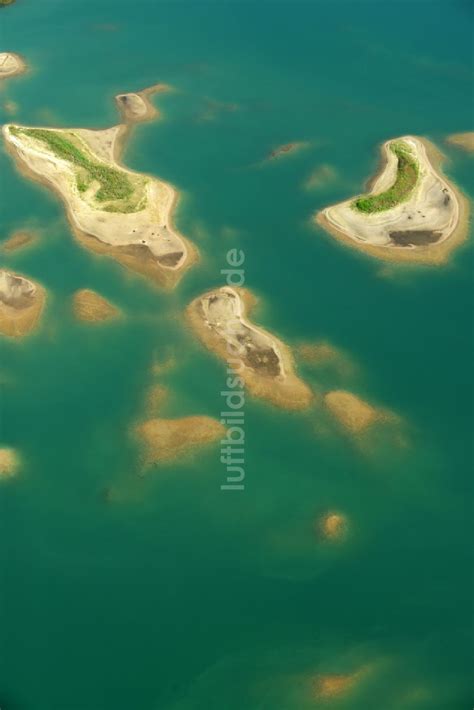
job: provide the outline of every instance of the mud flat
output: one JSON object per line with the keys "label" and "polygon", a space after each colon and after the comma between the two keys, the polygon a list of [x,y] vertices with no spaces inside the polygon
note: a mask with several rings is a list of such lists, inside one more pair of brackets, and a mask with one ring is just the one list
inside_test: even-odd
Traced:
{"label": "mud flat", "polygon": [[25,72],[27,67],[26,63],[22,57],[16,53],[0,52],[0,80],[10,78]]}
{"label": "mud flat", "polygon": [[25,277],[3,269],[0,273],[0,333],[7,336],[21,337],[32,331],[38,325],[45,301],[45,291],[40,285]]}
{"label": "mud flat", "polygon": [[329,411],[342,427],[350,433],[355,434],[359,434],[364,432],[377,423],[390,420],[390,415],[385,411],[377,409],[352,393],[342,390],[335,390],[324,394],[324,402]]}
{"label": "mud flat", "polygon": [[109,320],[118,317],[120,310],[95,291],[87,289],[82,289],[75,292],[73,296],[73,309],[75,317],[81,321],[92,323],[96,323]]}
{"label": "mud flat", "polygon": [[10,448],[0,448],[0,480],[13,477],[17,474],[19,465],[19,461],[18,456],[15,450]]}
{"label": "mud flat", "polygon": [[0,250],[6,252],[12,252],[21,249],[35,241],[36,237],[36,233],[26,230],[19,230],[10,235],[0,246]]}
{"label": "mud flat", "polygon": [[159,112],[151,102],[150,98],[155,94],[171,90],[169,86],[165,84],[157,84],[136,93],[133,92],[120,94],[115,97],[116,103],[121,114],[122,118],[125,123],[135,123],[149,121],[153,120],[159,116]]}
{"label": "mud flat", "polygon": [[474,132],[463,132],[450,135],[447,139],[446,139],[448,143],[453,145],[466,151],[471,153],[474,152]]}
{"label": "mud flat", "polygon": [[255,299],[244,289],[225,286],[208,292],[194,300],[187,308],[187,317],[191,326],[204,345],[227,362],[229,367],[236,371],[253,395],[263,398],[278,406],[289,409],[304,409],[311,404],[313,396],[310,388],[294,373],[292,357],[288,347],[270,333],[250,323],[247,318],[247,313],[255,303]]}
{"label": "mud flat", "polygon": [[53,189],[62,198],[75,235],[84,246],[97,253],[110,256],[126,267],[150,278],[164,287],[173,288],[197,257],[196,249],[175,229],[172,219],[178,195],[172,186],[158,179],[126,169],[118,163],[122,145],[128,130],[126,126],[117,126],[104,130],[30,128],[8,124],[2,128],[6,145],[22,172]]}
{"label": "mud flat", "polygon": [[140,423],[134,427],[134,433],[143,448],[143,462],[145,468],[157,463],[167,462],[190,453],[194,449],[214,442],[222,438],[225,434],[226,429],[219,421],[207,416],[189,416],[177,419],[170,419],[154,418]]}
{"label": "mud flat", "polygon": [[326,208],[317,214],[316,220],[324,229],[343,242],[379,258],[394,261],[440,264],[446,261],[451,251],[466,238],[468,229],[468,202],[456,187],[449,182],[439,169],[442,156],[428,140],[412,136],[386,141],[382,146],[382,163],[380,171],[371,184],[369,193]]}

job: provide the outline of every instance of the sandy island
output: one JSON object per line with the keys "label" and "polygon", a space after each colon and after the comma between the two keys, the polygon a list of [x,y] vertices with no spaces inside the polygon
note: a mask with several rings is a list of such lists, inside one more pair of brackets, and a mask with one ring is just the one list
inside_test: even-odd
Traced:
{"label": "sandy island", "polygon": [[36,239],[36,235],[34,232],[26,230],[18,230],[10,235],[7,239],[0,244],[0,250],[7,252],[12,252],[20,249],[33,243]]}
{"label": "sandy island", "polygon": [[439,169],[442,156],[428,140],[412,136],[386,141],[382,146],[382,167],[372,183],[368,194],[347,200],[324,209],[316,216],[317,222],[335,237],[372,255],[386,260],[437,264],[445,262],[451,251],[466,238],[468,223],[468,203],[460,191],[449,182]]}
{"label": "sandy island", "polygon": [[292,356],[288,348],[278,339],[261,328],[253,325],[247,320],[246,314],[255,303],[255,299],[244,289],[225,286],[208,292],[194,300],[187,308],[187,317],[194,331],[206,346],[224,360],[238,373],[249,389],[255,396],[264,398],[279,406],[290,409],[303,409],[311,404],[313,396],[310,388],[294,373]]}
{"label": "sandy island", "polygon": [[129,170],[118,164],[122,143],[128,130],[126,126],[116,126],[106,130],[30,128],[8,124],[2,128],[8,150],[15,158],[22,172],[49,187],[59,194],[65,204],[74,233],[82,244],[96,253],[109,255],[130,269],[147,276],[165,287],[173,287],[196,258],[196,249],[175,229],[172,219],[177,200],[177,191],[170,185],[156,178]]}
{"label": "sandy island", "polygon": [[0,55],[0,80],[9,78],[25,72],[27,67],[26,63],[22,57],[15,53],[2,52]]}
{"label": "sandy island", "polygon": [[466,151],[467,152],[474,152],[474,132],[463,132],[450,135],[447,139],[446,139],[448,143],[453,145]]}
{"label": "sandy island", "polygon": [[190,453],[193,449],[216,441],[224,437],[226,429],[218,420],[207,416],[189,416],[176,419],[168,419],[156,418],[145,421],[135,426],[134,431],[143,448],[143,461],[145,468],[157,463],[167,462]]}
{"label": "sandy island", "polygon": [[32,331],[38,323],[45,303],[45,291],[40,285],[25,277],[3,269],[0,273],[0,332],[4,335],[21,337]]}
{"label": "sandy island", "polygon": [[152,95],[170,90],[169,86],[165,84],[157,84],[138,92],[133,92],[120,94],[115,97],[116,102],[119,110],[125,123],[135,123],[153,120],[159,116],[159,110],[149,101]]}
{"label": "sandy island", "polygon": [[17,474],[19,465],[19,461],[18,456],[14,449],[6,448],[0,448],[0,480],[13,477]]}
{"label": "sandy island", "polygon": [[96,323],[116,318],[120,313],[119,309],[108,301],[103,296],[92,290],[86,289],[82,289],[75,292],[73,296],[73,309],[75,317],[79,320],[91,323]]}

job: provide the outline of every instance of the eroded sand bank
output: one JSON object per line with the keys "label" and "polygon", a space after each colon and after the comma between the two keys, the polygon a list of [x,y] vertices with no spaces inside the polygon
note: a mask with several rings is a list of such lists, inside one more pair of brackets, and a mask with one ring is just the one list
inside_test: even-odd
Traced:
{"label": "eroded sand bank", "polygon": [[125,123],[135,123],[153,120],[159,116],[159,111],[151,102],[151,98],[154,94],[169,91],[171,87],[165,84],[157,84],[138,92],[134,92],[119,94],[115,98],[118,108]]}
{"label": "eroded sand bank", "polygon": [[0,331],[3,335],[21,337],[32,331],[38,323],[45,303],[45,291],[40,285],[25,277],[3,269],[0,273]]}
{"label": "eroded sand bank", "polygon": [[176,419],[153,418],[140,423],[134,427],[134,432],[143,448],[143,461],[145,468],[154,464],[173,460],[189,453],[195,448],[209,444],[224,437],[226,429],[218,420],[207,416],[189,416]]}
{"label": "eroded sand bank", "polygon": [[19,55],[15,53],[1,52],[0,55],[0,80],[9,78],[22,73],[26,71],[27,65],[23,58]]}
{"label": "eroded sand bank", "polygon": [[120,313],[119,309],[108,301],[103,296],[92,290],[86,289],[82,289],[75,292],[73,296],[73,311],[76,318],[82,321],[92,323],[96,323],[109,320],[118,317]]}
{"label": "eroded sand bank", "polygon": [[311,404],[313,396],[310,389],[294,372],[292,356],[287,346],[270,333],[250,323],[247,318],[247,313],[251,308],[255,301],[249,292],[243,289],[225,286],[208,292],[196,299],[188,306],[187,317],[194,331],[206,346],[224,360],[235,370],[255,396],[263,398],[279,406],[290,409],[303,409]]}
{"label": "eroded sand bank", "polygon": [[453,134],[446,139],[448,143],[460,148],[468,152],[474,152],[474,132],[463,132],[459,133]]}
{"label": "eroded sand bank", "polygon": [[93,251],[110,256],[132,270],[147,276],[165,287],[173,287],[196,258],[197,251],[175,228],[172,219],[178,196],[176,190],[164,181],[126,169],[118,163],[122,143],[127,132],[126,126],[116,126],[106,130],[66,129],[34,129],[8,124],[2,128],[7,147],[25,173],[55,190],[63,200],[74,232],[81,243]]}
{"label": "eroded sand bank", "polygon": [[382,146],[382,165],[380,171],[372,182],[368,198],[386,193],[391,190],[397,179],[400,163],[393,149],[401,145],[416,165],[417,175],[413,189],[409,190],[398,203],[388,208],[368,213],[356,208],[354,198],[323,209],[316,217],[318,223],[337,238],[374,256],[387,260],[436,264],[446,261],[451,251],[466,238],[468,223],[468,202],[460,192],[438,169],[442,156],[428,140],[411,136],[386,141]]}

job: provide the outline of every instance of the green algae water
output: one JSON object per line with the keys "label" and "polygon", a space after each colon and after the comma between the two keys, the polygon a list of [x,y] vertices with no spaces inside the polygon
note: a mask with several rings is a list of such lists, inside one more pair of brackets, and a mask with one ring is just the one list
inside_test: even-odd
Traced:
{"label": "green algae water", "polygon": [[[32,126],[105,128],[119,121],[112,97],[165,81],[177,90],[154,98],[162,119],[135,128],[123,157],[126,166],[167,179],[181,191],[176,224],[198,247],[202,258],[168,294],[111,260],[84,250],[72,237],[62,206],[51,192],[21,176],[3,147],[0,153],[0,238],[23,226],[38,231],[32,246],[2,256],[3,265],[43,283],[49,295],[40,329],[19,342],[2,338],[0,346],[0,444],[21,452],[21,472],[0,486],[0,710],[306,710],[310,708],[357,710],[467,710],[472,707],[471,681],[472,391],[472,245],[468,240],[444,267],[404,267],[385,264],[341,245],[311,222],[320,208],[359,193],[377,166],[379,142],[408,134],[427,136],[446,153],[445,172],[468,196],[474,189],[471,156],[443,143],[448,134],[472,129],[472,5],[462,0],[401,2],[188,2],[19,0],[0,12],[0,50],[22,53],[31,69],[0,86],[0,120]],[[171,392],[162,416],[221,416],[226,367],[200,346],[184,324],[183,310],[195,296],[222,283],[227,251],[244,250],[246,286],[259,297],[254,319],[291,345],[325,340],[343,351],[351,367],[316,367],[300,362],[299,372],[319,396],[329,389],[345,388],[400,417],[382,436],[363,442],[348,439],[316,406],[304,414],[287,413],[248,396],[245,403],[245,491],[222,492],[226,474],[217,444],[140,477],[139,454],[129,428],[144,415],[143,401],[150,386],[161,383]],[[122,309],[122,319],[93,327],[73,320],[70,298],[78,288],[93,288]],[[326,511],[341,511],[349,521],[346,539],[332,544],[319,539],[315,521]],[[277,146],[295,141],[307,143],[306,148],[275,160],[264,160]],[[332,697],[322,679],[344,677],[347,685]],[[174,366],[153,371],[153,363],[168,361]]]}

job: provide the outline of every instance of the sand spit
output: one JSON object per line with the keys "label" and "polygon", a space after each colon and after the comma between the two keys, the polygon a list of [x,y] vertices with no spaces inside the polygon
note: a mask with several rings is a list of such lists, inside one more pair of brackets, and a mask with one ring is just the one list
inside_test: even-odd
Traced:
{"label": "sand spit", "polygon": [[355,208],[353,198],[326,208],[317,214],[316,219],[320,225],[338,239],[371,255],[385,260],[434,264],[444,263],[452,250],[466,238],[468,223],[468,202],[456,187],[449,182],[439,169],[442,156],[428,140],[411,136],[386,141],[382,146],[382,167],[370,186],[370,196],[386,193],[395,183],[399,161],[392,148],[402,145],[417,165],[418,173],[414,187],[404,199],[392,207],[368,213]]}
{"label": "sand spit", "polygon": [[143,448],[143,458],[145,467],[158,463],[168,462],[191,452],[194,448],[203,446],[221,439],[225,434],[225,427],[217,420],[207,416],[189,416],[177,419],[166,419],[156,418],[145,421],[137,425],[134,431]]}
{"label": "sand spit", "polygon": [[178,195],[172,186],[156,178],[131,171],[118,163],[122,143],[128,131],[127,126],[116,126],[106,130],[64,129],[33,129],[7,124],[2,129],[7,147],[24,173],[56,191],[65,204],[74,233],[81,243],[94,252],[110,256],[131,270],[147,276],[164,287],[173,288],[197,257],[196,249],[175,229],[172,219]]}
{"label": "sand spit", "polygon": [[38,323],[45,301],[45,291],[40,285],[25,277],[3,269],[0,273],[0,333],[7,336],[20,337],[25,335],[32,331]]}
{"label": "sand spit", "polygon": [[115,99],[123,121],[130,124],[141,122],[151,121],[159,116],[159,111],[151,102],[151,96],[157,93],[162,93],[170,90],[169,86],[165,84],[158,84],[135,93],[125,93],[117,95]]}
{"label": "sand spit", "polygon": [[470,153],[474,152],[474,132],[464,132],[450,135],[446,140],[450,144],[462,149],[465,151]]}
{"label": "sand spit", "polygon": [[81,321],[92,323],[97,323],[115,318],[120,314],[120,310],[95,291],[87,289],[82,289],[75,292],[73,296],[73,311],[76,318]]}
{"label": "sand spit", "polygon": [[263,398],[278,406],[289,409],[304,409],[311,404],[313,396],[308,386],[298,378],[293,369],[293,361],[290,351],[281,341],[261,328],[253,325],[247,320],[247,313],[256,301],[247,290],[225,286],[208,292],[194,300],[187,308],[188,321],[203,344],[224,360],[236,371],[253,395]]}
{"label": "sand spit", "polygon": [[37,236],[34,232],[26,230],[20,230],[13,233],[0,245],[0,249],[5,252],[12,252],[20,249],[24,247],[29,245],[36,240],[36,236]]}
{"label": "sand spit", "polygon": [[27,67],[26,63],[22,57],[15,53],[2,52],[0,55],[0,80],[10,78],[14,76],[25,72]]}
{"label": "sand spit", "polygon": [[342,390],[336,390],[324,394],[324,402],[329,411],[342,426],[344,429],[353,434],[359,434],[363,433],[376,423],[389,420],[389,415],[382,410],[377,409],[352,393]]}
{"label": "sand spit", "polygon": [[319,518],[316,523],[317,529],[320,536],[329,541],[339,541],[347,534],[348,524],[347,518],[343,514],[336,512],[328,512]]}
{"label": "sand spit", "polygon": [[19,463],[18,456],[14,449],[6,448],[0,448],[0,480],[10,478],[16,475],[18,471]]}

